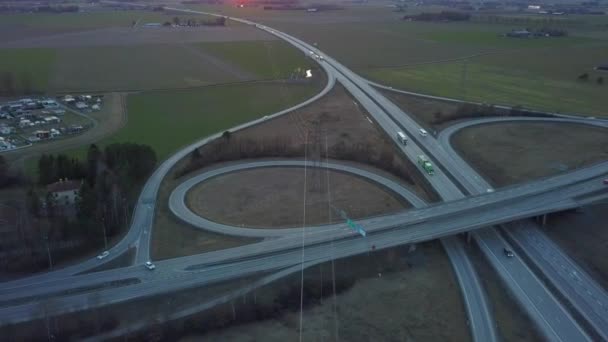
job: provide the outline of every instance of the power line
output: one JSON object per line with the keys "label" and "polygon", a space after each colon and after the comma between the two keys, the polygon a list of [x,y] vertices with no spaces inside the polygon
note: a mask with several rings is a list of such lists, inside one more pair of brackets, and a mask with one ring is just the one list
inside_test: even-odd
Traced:
{"label": "power line", "polygon": [[304,148],[305,152],[304,175],[304,183],[303,206],[303,215],[302,238],[301,263],[301,280],[300,303],[300,322],[299,341],[302,342],[303,322],[303,310],[304,282],[304,266],[305,244],[306,218],[306,210],[307,176],[307,158],[308,132],[306,132],[305,139]]}
{"label": "power line", "polygon": [[[331,247],[330,245],[332,256],[331,260],[332,274],[333,300],[333,305],[334,328],[335,340],[339,342],[339,335],[337,313],[337,297],[336,293],[335,270],[334,240],[333,235],[332,234],[331,243]],[[328,213],[328,224],[332,224],[332,209],[331,202],[330,181],[330,177],[328,153],[328,145],[327,132],[325,132],[325,143],[326,175],[327,191]]]}

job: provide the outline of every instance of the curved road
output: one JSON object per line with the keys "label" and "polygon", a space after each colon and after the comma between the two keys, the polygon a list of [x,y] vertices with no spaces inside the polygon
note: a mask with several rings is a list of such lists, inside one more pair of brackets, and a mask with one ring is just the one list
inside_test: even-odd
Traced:
{"label": "curved road", "polygon": [[[468,175],[458,169],[454,170],[444,151],[431,136],[424,141],[414,137],[419,126],[402,111],[372,88],[369,84],[333,59],[327,57],[320,63],[328,74],[328,88],[335,76],[351,92],[372,115],[378,124],[392,136],[396,130],[403,130],[411,135],[413,142],[407,149],[400,146],[402,150],[411,160],[421,153],[426,153],[438,164],[436,177],[429,179],[433,185],[445,199],[452,201],[462,198],[463,195],[454,179],[458,179],[462,186],[474,186],[479,183],[468,181]],[[147,261],[151,227],[154,210],[154,203],[160,182],[173,164],[195,148],[194,144],[182,150],[183,154],[168,164],[169,160],[161,165],[149,180],[139,200],[131,228],[124,240],[111,251],[112,258],[132,245],[138,247],[137,262]],[[552,307],[555,303],[555,299],[547,296],[542,290],[535,294],[540,297],[545,296],[543,300],[547,305],[532,316],[546,320],[552,331],[545,333],[557,340],[582,340],[587,338],[576,324],[571,325],[572,319],[563,309]],[[472,323],[472,331],[475,339],[485,341],[495,339],[492,319],[488,325],[488,316],[481,310],[475,310],[476,316],[469,317],[481,324]],[[544,208],[524,201],[519,201],[500,214],[515,217]],[[295,38],[264,26],[258,27],[287,41],[303,51],[314,51],[324,57],[319,50]],[[487,216],[492,212],[488,206],[486,215],[482,214],[485,223],[490,223],[493,219]],[[99,265],[98,261],[93,260],[93,264],[79,268],[85,270]],[[210,13],[179,9],[172,10],[206,14]],[[595,183],[589,183],[584,191],[588,191],[594,187]],[[242,19],[229,18],[248,24],[256,24]],[[454,220],[450,219],[442,224],[459,224]],[[495,198],[500,194],[497,193],[482,197]],[[237,127],[238,129],[258,123],[254,122]],[[549,203],[550,196],[539,195]],[[480,325],[490,332],[481,332]],[[475,203],[479,198],[473,198],[469,203]],[[199,146],[210,139],[205,139],[199,142]],[[515,280],[515,287],[523,282]],[[391,237],[392,231],[382,237]],[[353,241],[353,247],[357,246],[358,240]],[[394,239],[384,243],[397,243]],[[522,277],[529,280],[530,276],[527,274]],[[463,179],[467,180],[467,184],[461,184]],[[565,185],[573,180],[564,180]],[[543,187],[538,183],[532,187]],[[25,283],[32,283],[31,277]],[[313,102],[318,96],[308,100]],[[448,203],[448,207],[458,203]],[[512,287],[514,282],[506,283]],[[521,265],[515,269],[521,271]],[[68,273],[63,275],[70,275],[78,272]],[[394,219],[398,219],[399,215],[395,215]],[[148,291],[152,291],[154,287],[150,287]],[[127,290],[124,295],[130,295]],[[572,205],[568,202],[564,205]]]}
{"label": "curved road", "polygon": [[[289,160],[274,160],[272,161],[253,161],[227,166],[201,173],[189,179],[177,186],[171,194],[169,200],[169,208],[176,217],[195,227],[227,235],[250,237],[278,237],[293,234],[302,234],[302,228],[291,228],[273,229],[238,227],[219,223],[206,219],[191,211],[186,204],[186,193],[194,186],[211,178],[224,174],[257,168],[280,167],[315,167],[327,169],[353,174],[376,183],[397,194],[417,208],[426,206],[425,202],[405,187],[389,179],[372,172],[347,165],[335,163],[318,163]],[[313,229],[317,230],[331,230],[343,228],[343,223],[333,225],[323,225]]]}
{"label": "curved road", "polygon": [[[140,195],[132,216],[132,221],[128,231],[121,241],[109,249],[110,255],[102,260],[93,258],[72,266],[16,280],[0,283],[0,289],[45,282],[49,280],[64,278],[94,269],[115,259],[131,248],[136,248],[136,263],[142,264],[150,259],[149,248],[154,217],[155,203],[159,187],[165,176],[176,163],[197,148],[211,141],[220,137],[223,131],[200,140],[181,149],[162,163],[147,180]],[[304,102],[270,115],[227,129],[233,131],[241,130],[258,124],[311,104],[327,94],[334,87],[336,79],[333,74],[327,69],[325,65],[321,64],[327,74],[327,83],[322,91]]]}

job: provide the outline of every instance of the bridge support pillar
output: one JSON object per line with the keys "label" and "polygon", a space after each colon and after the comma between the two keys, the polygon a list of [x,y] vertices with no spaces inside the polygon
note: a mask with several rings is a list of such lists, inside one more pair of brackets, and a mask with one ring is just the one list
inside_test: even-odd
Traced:
{"label": "bridge support pillar", "polygon": [[466,239],[467,244],[470,244],[471,242],[472,234],[469,232],[467,232],[465,233]]}

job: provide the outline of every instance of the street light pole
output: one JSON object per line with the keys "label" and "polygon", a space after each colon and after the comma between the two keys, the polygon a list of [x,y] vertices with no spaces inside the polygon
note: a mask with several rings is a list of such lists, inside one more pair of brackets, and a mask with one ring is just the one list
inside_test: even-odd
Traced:
{"label": "street light pole", "polygon": [[102,217],[102,222],[104,238],[104,250],[107,250],[107,237],[106,232],[105,217]]}
{"label": "street light pole", "polygon": [[50,251],[49,240],[48,235],[46,235],[45,234],[44,239],[46,243],[47,251],[49,266],[50,270],[54,269],[53,268],[52,260]]}

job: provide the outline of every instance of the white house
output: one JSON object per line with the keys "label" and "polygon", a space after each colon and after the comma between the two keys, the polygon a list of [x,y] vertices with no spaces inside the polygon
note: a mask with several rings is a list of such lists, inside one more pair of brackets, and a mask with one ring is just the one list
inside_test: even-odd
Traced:
{"label": "white house", "polygon": [[59,181],[51,184],[47,185],[47,192],[51,194],[57,204],[62,205],[69,205],[74,204],[79,192],[79,190],[82,184],[81,180],[67,180],[60,179]]}
{"label": "white house", "polygon": [[84,109],[88,108],[88,105],[86,103],[82,102],[77,102],[75,105],[77,109]]}

